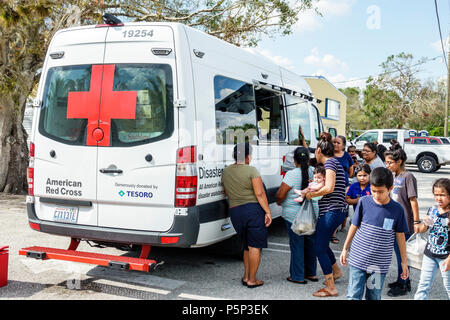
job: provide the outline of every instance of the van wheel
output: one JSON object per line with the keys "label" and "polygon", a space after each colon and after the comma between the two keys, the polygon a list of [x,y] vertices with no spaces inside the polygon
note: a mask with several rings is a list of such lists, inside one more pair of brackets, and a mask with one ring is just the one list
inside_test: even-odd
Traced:
{"label": "van wheel", "polygon": [[417,165],[419,170],[424,173],[431,173],[437,170],[437,165],[436,161],[433,157],[429,156],[423,156],[418,160]]}
{"label": "van wheel", "polygon": [[441,167],[441,165],[437,165],[435,171],[438,171]]}

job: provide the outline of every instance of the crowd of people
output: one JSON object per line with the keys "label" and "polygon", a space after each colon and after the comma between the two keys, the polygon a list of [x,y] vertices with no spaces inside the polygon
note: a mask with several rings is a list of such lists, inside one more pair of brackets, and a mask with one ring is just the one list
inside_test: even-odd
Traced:
{"label": "crowd of people", "polygon": [[[316,297],[333,297],[339,294],[334,282],[344,275],[342,267],[349,267],[347,299],[361,299],[380,300],[385,278],[391,263],[394,250],[397,262],[397,281],[387,284],[389,296],[396,297],[404,295],[411,291],[410,270],[407,263],[406,242],[413,234],[429,232],[421,270],[421,274],[415,299],[427,299],[436,274],[440,269],[447,294],[450,300],[450,245],[449,241],[450,179],[440,178],[433,184],[432,189],[436,204],[429,209],[425,219],[420,220],[416,177],[405,166],[407,156],[397,141],[393,140],[389,149],[375,142],[366,143],[359,154],[354,146],[346,147],[346,139],[342,136],[333,137],[327,133],[321,133],[313,158],[303,139],[303,145],[296,148],[293,154],[294,169],[287,171],[276,194],[276,203],[282,207],[282,216],[288,232],[290,251],[290,263],[288,281],[297,284],[305,284],[309,281],[318,283],[317,268],[319,264],[325,278],[324,287],[312,294]],[[273,222],[262,179],[257,169],[251,165],[251,146],[247,143],[234,147],[235,164],[225,168],[222,175],[223,186],[230,205],[230,219],[237,233],[241,235],[245,242],[243,259],[244,269],[242,284],[248,288],[263,286],[264,282],[256,277],[261,260],[261,250],[267,247],[267,227]],[[317,220],[314,234],[300,235],[293,231],[291,227],[300,207],[309,200],[312,204]],[[333,243],[338,243],[336,232],[346,231],[349,216],[351,220],[341,255],[337,259],[331,247]]]}

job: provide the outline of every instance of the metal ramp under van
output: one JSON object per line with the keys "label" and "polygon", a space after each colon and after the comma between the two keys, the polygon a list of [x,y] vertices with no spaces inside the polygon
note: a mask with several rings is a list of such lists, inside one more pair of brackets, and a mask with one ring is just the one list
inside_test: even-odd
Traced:
{"label": "metal ramp under van", "polygon": [[139,258],[102,254],[89,252],[77,251],[76,250],[80,241],[77,239],[72,239],[71,243],[68,249],[61,249],[45,247],[35,246],[19,249],[19,255],[42,260],[47,260],[51,259],[69,261],[103,266],[121,270],[131,270],[148,272],[157,269],[155,268],[163,263],[157,263],[155,260],[147,259],[150,249],[150,245],[143,245],[141,253]]}

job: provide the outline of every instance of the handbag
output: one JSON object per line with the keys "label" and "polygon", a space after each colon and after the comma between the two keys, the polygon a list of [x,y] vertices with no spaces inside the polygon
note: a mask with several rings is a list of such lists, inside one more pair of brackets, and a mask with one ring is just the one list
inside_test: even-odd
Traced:
{"label": "handbag", "polygon": [[425,235],[421,233],[414,233],[406,242],[407,264],[411,267],[416,269],[421,270],[422,262],[425,248],[427,243],[427,239]]}
{"label": "handbag", "polygon": [[314,233],[316,229],[317,220],[311,200],[306,200],[306,198],[297,213],[292,224],[291,229],[294,232],[299,235],[310,235]]}

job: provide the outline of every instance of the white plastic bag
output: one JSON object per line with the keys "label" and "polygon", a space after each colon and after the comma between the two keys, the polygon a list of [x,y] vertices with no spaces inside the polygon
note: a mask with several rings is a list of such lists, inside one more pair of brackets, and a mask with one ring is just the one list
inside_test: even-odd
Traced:
{"label": "white plastic bag", "polygon": [[313,206],[311,201],[305,199],[302,205],[296,215],[293,222],[291,227],[292,231],[299,235],[310,235],[314,233],[316,229],[317,222],[316,217]]}
{"label": "white plastic bag", "polygon": [[421,270],[422,263],[424,252],[427,242],[427,238],[424,234],[420,233],[414,233],[406,242],[407,263],[410,267]]}

